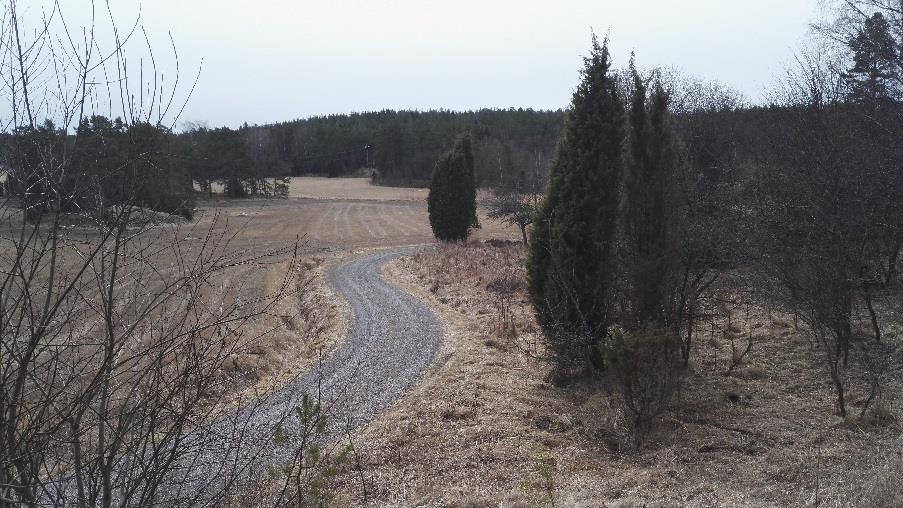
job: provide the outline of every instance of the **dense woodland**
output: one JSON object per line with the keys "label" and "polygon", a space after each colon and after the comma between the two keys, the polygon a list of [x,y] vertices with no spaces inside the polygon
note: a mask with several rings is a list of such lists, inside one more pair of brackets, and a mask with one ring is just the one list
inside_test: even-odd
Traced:
{"label": "dense woodland", "polygon": [[[451,147],[459,133],[469,130],[474,138],[479,181],[489,184],[524,167],[547,166],[559,134],[563,118],[562,111],[536,111],[528,109],[486,110],[465,112],[439,111],[385,111],[344,115],[333,115],[264,126],[244,126],[235,131],[194,126],[179,136],[186,146],[187,156],[196,161],[218,160],[220,138],[232,136],[232,143],[241,154],[232,152],[234,159],[245,158],[240,170],[259,177],[308,175],[345,176],[366,168],[376,168],[379,183],[388,185],[427,186],[436,158]],[[190,169],[196,180],[219,180],[222,175],[202,162]]]}

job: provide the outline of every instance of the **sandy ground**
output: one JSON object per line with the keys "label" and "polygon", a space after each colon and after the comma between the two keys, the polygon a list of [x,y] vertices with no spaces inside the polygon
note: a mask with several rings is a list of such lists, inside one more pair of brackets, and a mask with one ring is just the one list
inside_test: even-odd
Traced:
{"label": "sandy ground", "polygon": [[[700,328],[697,348],[682,391],[642,450],[634,451],[624,430],[623,418],[603,389],[588,382],[562,389],[548,382],[549,365],[536,359],[536,329],[524,289],[522,248],[474,245],[443,248],[400,260],[386,267],[386,275],[429,303],[445,322],[445,341],[432,369],[416,387],[355,436],[364,459],[367,500],[356,477],[345,477],[345,492],[352,505],[389,506],[899,506],[903,466],[898,418],[901,414],[900,381],[887,380],[878,406],[884,418],[877,423],[874,411],[858,416],[866,391],[862,370],[851,369],[850,390],[851,416],[844,420],[832,415],[833,392],[817,353],[791,320],[755,306],[724,309],[712,330]],[[503,275],[519,277],[522,284],[507,303],[486,287]],[[728,373],[732,340],[742,344],[751,333],[755,344],[738,368]],[[899,331],[886,347],[896,370],[901,364]],[[727,297],[734,290],[730,279],[719,289]],[[501,326],[503,308],[514,326]]]}

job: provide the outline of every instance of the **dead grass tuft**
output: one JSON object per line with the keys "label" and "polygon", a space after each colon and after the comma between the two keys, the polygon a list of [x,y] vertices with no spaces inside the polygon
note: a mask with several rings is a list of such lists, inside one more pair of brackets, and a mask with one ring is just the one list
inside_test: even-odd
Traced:
{"label": "dead grass tuft", "polygon": [[882,428],[896,426],[898,420],[895,414],[885,405],[881,403],[878,403],[869,408],[860,420],[865,425],[878,428]]}
{"label": "dead grass tuft", "polygon": [[452,421],[473,419],[476,413],[473,407],[466,407],[456,406],[456,407],[447,409],[442,412],[441,417],[443,420]]}
{"label": "dead grass tuft", "polygon": [[284,263],[272,265],[261,283],[263,292],[275,292],[284,281],[285,272],[290,269],[294,270],[291,281],[294,287],[287,288],[291,295],[277,303],[269,318],[254,323],[247,332],[259,337],[224,363],[223,375],[231,378],[236,388],[235,397],[241,397],[248,393],[266,393],[310,369],[321,357],[330,353],[344,337],[350,314],[347,304],[336,295],[326,283],[325,274],[337,259],[320,256],[310,256],[299,260],[293,268]]}

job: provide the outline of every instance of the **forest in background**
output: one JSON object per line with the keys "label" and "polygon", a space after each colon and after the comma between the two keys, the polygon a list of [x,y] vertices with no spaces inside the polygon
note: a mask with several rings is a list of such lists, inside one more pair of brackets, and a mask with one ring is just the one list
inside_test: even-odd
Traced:
{"label": "forest in background", "polygon": [[227,137],[234,146],[231,157],[244,158],[241,170],[247,173],[243,178],[304,175],[345,176],[356,173],[363,168],[377,168],[379,184],[423,187],[428,183],[435,161],[441,153],[449,149],[459,133],[470,130],[475,139],[475,154],[481,183],[496,183],[505,176],[526,167],[545,169],[554,150],[564,118],[563,111],[540,111],[529,109],[484,109],[476,111],[457,112],[444,110],[428,111],[390,110],[316,117],[269,125],[243,126],[237,130],[223,128],[211,129],[195,124],[191,125],[179,136],[192,164],[189,170],[198,181],[213,181],[223,178],[218,164],[205,164],[223,157],[221,138]]}

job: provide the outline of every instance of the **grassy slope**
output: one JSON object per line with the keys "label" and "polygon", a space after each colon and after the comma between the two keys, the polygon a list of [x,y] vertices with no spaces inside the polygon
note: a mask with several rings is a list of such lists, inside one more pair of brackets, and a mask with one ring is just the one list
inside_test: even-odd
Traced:
{"label": "grassy slope", "polygon": [[[523,250],[516,246],[499,248],[475,244],[446,247],[395,262],[387,275],[427,301],[446,322],[445,346],[430,374],[390,410],[358,433],[370,499],[380,505],[415,506],[493,506],[548,505],[553,498],[556,506],[651,505],[812,505],[817,493],[821,506],[870,505],[891,495],[903,477],[899,459],[900,431],[896,424],[876,426],[869,417],[841,419],[832,416],[833,393],[826,374],[803,332],[795,329],[792,320],[751,304],[748,320],[745,306],[720,306],[714,328],[699,329],[699,342],[680,398],[662,418],[659,429],[640,453],[629,449],[621,417],[601,388],[588,383],[564,389],[547,383],[548,365],[531,357],[538,352],[536,330],[523,286]],[[515,331],[499,321],[501,300],[486,286],[505,273],[520,278],[520,287],[509,303]],[[892,418],[900,415],[900,383],[892,380],[884,386],[881,406]],[[854,410],[867,393],[861,369],[850,370],[850,397]],[[752,332],[754,348],[730,374],[731,339],[742,345]],[[717,290],[725,297],[737,296],[737,281],[727,280]],[[348,496],[360,496],[359,483],[347,478]],[[900,356],[895,352],[890,372],[899,372]],[[896,350],[902,337],[888,339]]]}

